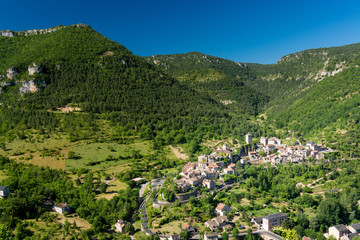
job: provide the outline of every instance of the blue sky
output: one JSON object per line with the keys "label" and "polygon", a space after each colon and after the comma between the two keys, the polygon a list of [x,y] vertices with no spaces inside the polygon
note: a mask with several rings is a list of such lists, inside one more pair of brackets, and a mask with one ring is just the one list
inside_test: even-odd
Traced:
{"label": "blue sky", "polygon": [[145,0],[109,0],[95,1],[71,0],[54,1],[2,0],[0,4],[2,10],[0,16],[0,29],[23,30],[81,23],[89,24],[96,30],[105,36],[120,43],[137,55],[144,56],[159,54],[185,53],[192,51],[196,51],[240,62],[274,63],[283,55],[311,48],[338,46],[360,42],[360,1],[356,0],[344,1],[323,0],[301,1],[259,1],[225,0],[221,1],[207,0],[171,0],[167,1]]}

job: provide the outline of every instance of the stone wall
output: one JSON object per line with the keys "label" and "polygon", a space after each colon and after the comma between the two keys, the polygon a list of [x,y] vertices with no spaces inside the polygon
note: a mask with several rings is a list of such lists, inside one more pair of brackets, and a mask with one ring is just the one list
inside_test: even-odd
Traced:
{"label": "stone wall", "polygon": [[197,195],[197,191],[192,192],[183,194],[175,194],[175,198],[181,201],[183,201],[187,200],[191,197],[194,196],[196,197]]}

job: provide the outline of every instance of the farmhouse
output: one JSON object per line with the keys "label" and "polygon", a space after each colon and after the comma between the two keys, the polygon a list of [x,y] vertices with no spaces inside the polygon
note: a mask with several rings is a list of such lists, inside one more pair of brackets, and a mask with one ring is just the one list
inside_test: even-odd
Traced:
{"label": "farmhouse", "polygon": [[55,211],[61,214],[64,214],[64,212],[68,212],[69,214],[70,210],[70,206],[66,203],[58,203],[60,204],[56,204],[53,209]]}

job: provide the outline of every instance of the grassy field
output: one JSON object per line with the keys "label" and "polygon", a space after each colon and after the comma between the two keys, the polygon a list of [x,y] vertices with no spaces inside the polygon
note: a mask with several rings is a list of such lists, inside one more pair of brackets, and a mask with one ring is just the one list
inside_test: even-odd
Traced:
{"label": "grassy field", "polygon": [[64,224],[66,219],[72,224],[75,222],[76,222],[76,226],[80,228],[80,230],[86,230],[90,228],[91,226],[91,224],[86,221],[86,220],[72,214],[65,217],[65,216],[60,214],[56,212],[54,212],[50,213],[56,215],[56,217],[57,221],[63,224]]}
{"label": "grassy field", "polygon": [[[4,155],[19,161],[29,163],[40,166],[47,166],[51,168],[67,170],[71,169],[84,168],[91,170],[97,170],[111,168],[115,168],[113,172],[120,172],[127,169],[129,163],[126,159],[118,161],[106,161],[104,160],[110,156],[117,157],[127,157],[136,151],[144,155],[150,153],[150,142],[142,142],[129,144],[105,143],[93,143],[90,141],[86,141],[70,142],[67,136],[63,135],[50,135],[49,138],[35,134],[23,140],[17,139],[11,142],[6,142],[5,149],[0,149],[0,155]],[[69,150],[74,152],[81,158],[77,159],[68,159]],[[100,162],[94,165],[89,165],[90,162]]]}
{"label": "grassy field", "polygon": [[127,184],[119,181],[120,180],[114,179],[108,184],[108,187],[106,193],[101,194],[97,195],[97,198],[104,198],[109,200],[113,197],[118,194],[118,191],[123,190],[125,190],[128,186]]}
{"label": "grassy field", "polygon": [[[155,228],[151,229],[154,233],[155,232],[159,231],[163,233],[165,232],[166,234],[164,235],[169,236],[173,234],[177,234],[180,233],[181,229],[181,226],[186,222],[182,221],[174,221],[163,225],[159,228]],[[157,222],[153,222],[153,225],[156,226],[157,226]]]}
{"label": "grassy field", "polygon": [[[131,156],[131,153],[138,150],[140,154],[149,154],[149,142],[142,142],[125,145],[126,144],[108,143],[92,143],[80,144],[72,147],[72,151],[76,153],[80,158],[78,159],[70,159],[66,161],[66,170],[70,169],[85,168],[95,170],[105,169],[116,166],[127,166],[128,160],[124,160],[104,161],[110,156],[116,158],[120,156],[123,157],[127,157]],[[88,165],[91,163],[97,162],[99,164],[92,165]]]}
{"label": "grassy field", "polygon": [[17,139],[11,142],[6,143],[6,149],[0,149],[0,155],[7,156],[18,161],[29,163],[40,166],[47,166],[51,168],[57,169],[61,169],[65,170],[65,157],[71,148],[71,144],[67,138],[67,137],[59,135],[54,135],[49,138],[37,137],[33,137],[28,139],[22,140]]}
{"label": "grassy field", "polygon": [[55,212],[51,212],[50,214],[55,216],[55,218],[54,222],[50,222],[46,223],[45,221],[32,219],[26,221],[28,226],[27,229],[29,229],[34,235],[38,234],[42,234],[43,235],[47,233],[50,238],[51,235],[51,239],[69,239],[69,237],[65,238],[64,237],[64,232],[61,226],[58,226],[59,223],[64,224],[66,219],[67,219],[72,226],[75,221],[77,228],[76,230],[72,228],[71,232],[78,232],[82,230],[86,230],[90,228],[92,226],[87,221],[78,217],[76,217],[72,215],[64,216],[60,214]]}

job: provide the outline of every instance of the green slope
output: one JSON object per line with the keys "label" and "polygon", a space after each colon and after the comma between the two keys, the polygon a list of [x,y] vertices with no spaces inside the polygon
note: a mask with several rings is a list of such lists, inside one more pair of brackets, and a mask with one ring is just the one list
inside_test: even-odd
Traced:
{"label": "green slope", "polygon": [[[163,69],[170,75],[194,88],[211,96],[219,102],[226,99],[234,102],[226,106],[234,113],[241,112],[255,115],[265,113],[269,119],[264,123],[274,129],[283,130],[278,133],[284,137],[290,134],[297,136],[321,140],[331,146],[340,149],[346,154],[353,156],[360,154],[357,148],[357,140],[355,136],[357,132],[358,112],[358,75],[360,60],[360,43],[338,47],[311,49],[296,53],[290,54],[281,58],[278,63],[266,65],[249,63],[239,63],[195,52],[191,53],[146,57],[146,60]],[[353,149],[350,152],[350,145]]]}
{"label": "green slope", "polygon": [[257,90],[251,86],[254,75],[250,73],[247,65],[238,63],[228,60],[196,52],[192,52],[184,54],[162,55],[155,55],[144,58],[149,62],[165,70],[169,75],[199,91],[207,94],[211,97],[222,103],[233,112],[244,114],[254,115],[258,114],[263,105],[269,100],[267,94],[259,94]]}
{"label": "green slope", "polygon": [[[193,89],[169,76],[160,69],[133,54],[123,46],[106,38],[87,26],[74,25],[60,28],[55,32],[26,36],[22,33],[15,33],[15,38],[0,37],[0,75],[4,75],[0,82],[19,82],[12,86],[3,87],[0,97],[1,104],[0,119],[1,132],[6,133],[11,130],[38,129],[46,128],[51,129],[68,129],[63,123],[70,122],[52,111],[59,107],[74,105],[81,108],[83,112],[80,117],[86,125],[94,118],[109,120],[119,128],[119,135],[138,135],[146,139],[156,139],[158,144],[189,142],[196,137],[197,141],[201,141],[205,135],[209,137],[216,136],[227,136],[233,133],[245,133],[246,129],[253,128],[258,131],[256,125],[247,120],[240,117],[231,117],[228,110],[210,97]],[[40,90],[34,93],[18,94],[20,85],[19,81],[27,81],[35,77],[38,82],[46,82],[46,87],[39,86]],[[29,76],[27,69],[34,61],[41,66],[42,72],[33,76]],[[14,79],[6,79],[6,70],[10,68],[15,68],[18,73]],[[81,123],[69,123],[78,126],[75,128],[81,128]],[[73,134],[71,126],[68,131]],[[97,131],[95,126],[92,131]]]}

